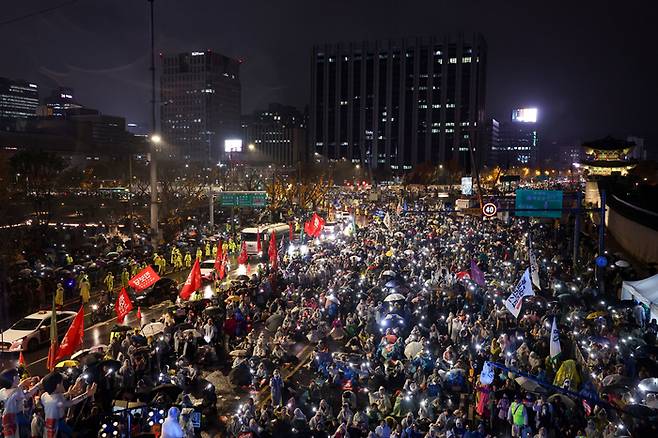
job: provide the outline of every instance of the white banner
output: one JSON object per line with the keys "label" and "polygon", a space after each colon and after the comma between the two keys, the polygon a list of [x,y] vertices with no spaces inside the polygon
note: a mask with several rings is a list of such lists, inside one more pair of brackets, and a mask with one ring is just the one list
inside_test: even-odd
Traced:
{"label": "white banner", "polygon": [[383,224],[387,227],[386,228],[390,230],[392,226],[392,222],[390,214],[387,212],[383,220]]}
{"label": "white banner", "polygon": [[504,302],[505,306],[515,318],[518,318],[522,305],[522,300],[524,296],[533,296],[535,295],[532,289],[529,268],[527,268],[516,287]]}
{"label": "white banner", "polygon": [[551,330],[550,337],[550,354],[551,360],[557,356],[561,353],[561,348],[558,329],[556,323],[556,318],[554,317]]}
{"label": "white banner", "polygon": [[536,257],[533,250],[530,235],[528,235],[528,252],[532,282],[538,289],[541,289],[540,284],[539,269]]}

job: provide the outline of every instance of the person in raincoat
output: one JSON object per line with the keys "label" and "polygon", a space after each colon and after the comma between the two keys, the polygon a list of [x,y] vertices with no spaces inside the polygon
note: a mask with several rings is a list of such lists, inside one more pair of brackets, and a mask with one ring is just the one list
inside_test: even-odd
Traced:
{"label": "person in raincoat", "polygon": [[167,418],[165,420],[162,426],[162,431],[161,438],[183,438],[184,435],[183,430],[179,422],[179,416],[180,410],[176,407],[171,407],[168,412]]}
{"label": "person in raincoat", "polygon": [[205,247],[205,255],[206,257],[210,257],[211,255],[211,248],[209,242],[206,242]]}
{"label": "person in raincoat", "polygon": [[203,256],[203,252],[201,248],[202,247],[198,247],[196,253],[196,259],[201,260]]}
{"label": "person in raincoat", "polygon": [[184,262],[186,268],[190,268],[192,260],[190,252],[187,252],[185,256]]}
{"label": "person in raincoat", "polygon": [[106,290],[108,297],[111,297],[113,289],[114,289],[114,275],[110,272],[109,271],[103,281],[104,284],[106,288]]}
{"label": "person in raincoat", "polygon": [[216,258],[218,250],[217,247],[217,245],[213,245],[212,250],[212,254],[213,258]]}
{"label": "person in raincoat", "polygon": [[273,406],[277,407],[282,405],[282,394],[284,383],[282,378],[278,369],[275,369],[272,376],[270,380],[270,389],[272,402]]}
{"label": "person in raincoat", "polygon": [[80,296],[83,304],[87,304],[89,302],[90,298],[90,285],[88,277],[86,274],[84,274],[81,281],[79,286],[80,288]]}
{"label": "person in raincoat", "polygon": [[62,284],[58,282],[55,297],[55,302],[56,306],[61,307],[63,306],[64,302],[64,289]]}
{"label": "person in raincoat", "polygon": [[129,283],[130,275],[127,269],[125,267],[122,271],[121,276],[121,283],[123,288],[127,288],[129,287]]}

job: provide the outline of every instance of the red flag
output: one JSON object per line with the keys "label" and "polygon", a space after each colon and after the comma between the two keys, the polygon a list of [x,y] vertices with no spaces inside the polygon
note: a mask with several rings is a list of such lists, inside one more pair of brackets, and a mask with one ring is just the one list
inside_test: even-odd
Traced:
{"label": "red flag", "polygon": [[310,220],[305,223],[304,228],[307,234],[312,237],[318,237],[324,227],[325,220],[316,213],[314,213]]}
{"label": "red flag", "polygon": [[81,306],[80,309],[71,323],[58,349],[54,359],[56,362],[65,357],[73,354],[78,348],[82,346],[84,337],[84,306]]}
{"label": "red flag", "polygon": [[316,233],[315,237],[318,237],[323,229],[325,224],[325,220],[316,213],[315,212],[313,218],[314,222],[314,226],[316,229]]}
{"label": "red flag", "polygon": [[225,262],[226,264],[225,257],[221,261],[218,273],[219,275],[220,280],[223,280],[225,276]]}
{"label": "red flag", "polygon": [[180,297],[184,300],[188,300],[193,292],[201,287],[201,274],[200,270],[199,259],[196,259],[194,264],[190,272],[184,285],[179,294]]}
{"label": "red flag", "polygon": [[133,308],[133,306],[129,296],[124,287],[120,293],[115,304],[115,311],[117,315],[117,320],[121,325],[125,317]]}
{"label": "red flag", "polygon": [[19,358],[18,362],[19,366],[21,365],[25,366],[26,364],[24,356],[22,351],[21,350],[19,354]]}
{"label": "red flag", "polygon": [[246,242],[244,241],[243,240],[241,248],[241,252],[238,257],[238,263],[242,265],[247,264],[248,260],[248,256],[246,248]]}
{"label": "red flag", "polygon": [[149,287],[157,282],[160,278],[150,265],[144,269],[137,274],[128,282],[131,287],[136,291],[141,291]]}
{"label": "red flag", "polygon": [[260,229],[257,229],[257,252],[260,254],[262,250],[261,239],[261,234]]}
{"label": "red flag", "polygon": [[270,235],[268,253],[270,261],[276,260],[277,256],[276,236],[274,232],[273,231]]}
{"label": "red flag", "polygon": [[218,244],[218,248],[216,258],[214,264],[214,268],[216,272],[219,272],[221,263],[222,263],[223,256],[222,251],[223,253],[223,245],[222,240],[219,240]]}
{"label": "red flag", "polygon": [[138,306],[138,308],[136,316],[139,321],[141,321],[142,316],[141,313],[141,307]]}
{"label": "red flag", "polygon": [[55,357],[58,347],[57,321],[57,317],[56,304],[53,296],[52,308],[51,312],[50,335],[50,347],[48,352],[47,367],[49,371],[54,370],[55,366]]}
{"label": "red flag", "polygon": [[292,242],[293,240],[293,223],[291,222],[289,222],[289,242]]}

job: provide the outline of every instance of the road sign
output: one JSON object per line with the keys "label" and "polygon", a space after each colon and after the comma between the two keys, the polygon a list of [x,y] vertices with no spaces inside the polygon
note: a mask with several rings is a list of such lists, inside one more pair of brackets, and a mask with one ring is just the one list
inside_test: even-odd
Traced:
{"label": "road sign", "polygon": [[518,189],[516,191],[515,211],[516,216],[560,218],[562,213],[563,192],[560,190],[540,190]]}
{"label": "road sign", "polygon": [[497,211],[497,207],[495,204],[491,203],[487,203],[483,205],[482,209],[482,213],[483,213],[485,217],[491,217],[496,215]]}
{"label": "road sign", "polygon": [[237,192],[220,192],[220,205],[223,207],[242,207],[261,208],[267,206],[267,195],[265,191]]}

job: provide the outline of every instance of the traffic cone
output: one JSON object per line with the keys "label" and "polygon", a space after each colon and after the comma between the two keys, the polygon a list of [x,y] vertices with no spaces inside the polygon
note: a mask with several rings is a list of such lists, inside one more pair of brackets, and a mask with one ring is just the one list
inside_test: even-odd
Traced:
{"label": "traffic cone", "polygon": [[137,319],[141,322],[142,315],[141,314],[141,307],[138,307],[137,313],[136,315]]}
{"label": "traffic cone", "polygon": [[22,351],[21,350],[19,354],[19,358],[18,362],[19,366],[25,366],[26,364],[24,356]]}

